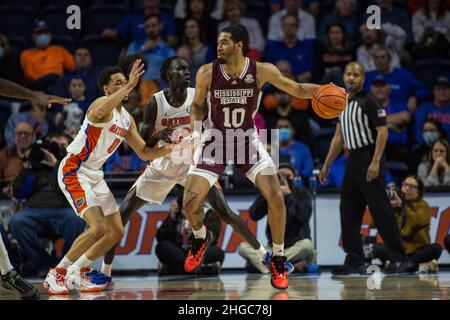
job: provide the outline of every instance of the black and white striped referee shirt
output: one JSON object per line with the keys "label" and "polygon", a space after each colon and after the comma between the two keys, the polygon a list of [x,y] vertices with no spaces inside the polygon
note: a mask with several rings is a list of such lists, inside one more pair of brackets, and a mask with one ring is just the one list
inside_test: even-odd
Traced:
{"label": "black and white striped referee shirt", "polygon": [[345,109],[341,114],[338,119],[341,126],[345,148],[352,150],[359,149],[370,145],[375,144],[377,134],[376,127],[386,125],[386,112],[381,103],[376,97],[362,90],[348,100],[348,104]]}

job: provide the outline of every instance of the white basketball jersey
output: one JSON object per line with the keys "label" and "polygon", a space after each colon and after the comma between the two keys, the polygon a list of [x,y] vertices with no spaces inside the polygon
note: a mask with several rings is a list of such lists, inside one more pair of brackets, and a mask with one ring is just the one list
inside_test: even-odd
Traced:
{"label": "white basketball jersey", "polygon": [[80,165],[93,170],[99,170],[111,155],[118,147],[124,139],[130,127],[130,115],[126,109],[123,106],[120,111],[115,108],[113,110],[113,116],[110,122],[102,123],[94,123],[88,120],[86,115],[80,130],[72,143],[67,148],[67,152],[76,156],[81,160]]}
{"label": "white basketball jersey", "polygon": [[[176,126],[177,135],[185,137],[188,136],[190,131],[190,108],[194,98],[195,92],[195,88],[187,88],[187,97],[184,103],[179,107],[174,107],[170,105],[165,96],[163,90],[158,92],[154,95],[157,105],[157,115],[155,125],[155,130],[158,131],[162,130],[167,127]],[[167,170],[174,165],[167,162],[173,160],[178,165],[182,162],[189,166],[189,153],[185,149],[183,153],[169,155],[155,159],[151,164],[151,165],[159,170]],[[161,140],[158,145],[162,145],[167,144]],[[171,158],[176,156],[176,160]]]}

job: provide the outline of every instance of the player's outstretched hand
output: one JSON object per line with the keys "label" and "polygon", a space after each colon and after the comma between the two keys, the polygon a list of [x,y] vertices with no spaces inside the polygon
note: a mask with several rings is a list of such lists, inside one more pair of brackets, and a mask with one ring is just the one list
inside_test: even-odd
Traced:
{"label": "player's outstretched hand", "polygon": [[34,96],[32,99],[34,102],[38,104],[38,105],[52,107],[50,106],[54,103],[65,105],[71,102],[71,99],[65,98],[60,97],[52,95],[48,95],[41,92],[34,92]]}
{"label": "player's outstretched hand", "polygon": [[142,75],[145,73],[144,65],[141,59],[137,59],[133,65],[129,75],[128,84],[130,90],[134,88],[137,84]]}

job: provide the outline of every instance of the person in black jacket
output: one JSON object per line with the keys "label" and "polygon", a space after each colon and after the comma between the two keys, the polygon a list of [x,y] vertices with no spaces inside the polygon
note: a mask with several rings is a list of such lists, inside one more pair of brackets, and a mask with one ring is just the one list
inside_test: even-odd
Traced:
{"label": "person in black jacket", "polygon": [[[70,142],[71,138],[63,134],[44,137],[42,147],[35,144],[23,163],[23,167],[13,184],[13,197],[23,202],[23,208],[12,217],[9,226],[12,234],[22,248],[28,260],[28,273],[45,276],[49,267],[55,263],[38,240],[44,238],[53,239],[64,238],[63,256],[71,246],[73,241],[84,231],[85,225],[84,221],[74,214],[58,186],[56,176],[57,164],[64,156],[65,148]],[[40,154],[44,160],[37,160]]]}
{"label": "person in black jacket", "polygon": [[[296,173],[295,169],[288,163],[282,163],[279,167],[278,175],[286,207],[286,224],[284,245],[287,259],[294,265],[295,271],[306,272],[307,268],[315,259],[316,254],[313,243],[311,240],[309,222],[312,212],[312,196],[308,189],[301,187],[295,187],[294,184]],[[263,273],[267,272],[262,267],[250,246],[246,242],[242,242],[237,252],[246,260],[246,270],[249,272],[259,272]],[[262,219],[267,213],[268,204],[260,193],[254,201],[249,210],[250,218],[256,221]],[[266,234],[268,241],[268,246],[272,246],[272,239],[269,224],[266,225]]]}
{"label": "person in black jacket", "polygon": [[[171,274],[186,274],[184,267],[184,262],[189,249],[190,241],[193,237],[192,229],[183,211],[182,204],[182,195],[171,203],[169,214],[166,219],[158,229],[156,236],[158,242],[155,249],[159,261],[158,270],[158,275]],[[220,236],[221,228],[222,227],[220,218],[216,212],[211,209],[206,212],[204,225],[214,234],[213,241],[206,251],[204,261],[196,273],[206,275],[215,275],[219,273],[225,257],[224,251],[217,245],[217,240]]]}

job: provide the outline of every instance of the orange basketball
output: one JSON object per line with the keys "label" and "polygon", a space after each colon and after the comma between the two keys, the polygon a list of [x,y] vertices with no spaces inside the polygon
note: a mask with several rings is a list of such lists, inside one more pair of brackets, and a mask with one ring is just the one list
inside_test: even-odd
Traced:
{"label": "orange basketball", "polygon": [[333,119],[337,117],[342,113],[345,108],[347,104],[347,94],[340,88],[333,84],[326,84],[322,85],[315,90],[314,95],[312,101],[312,107],[315,113],[320,117],[326,119]]}

